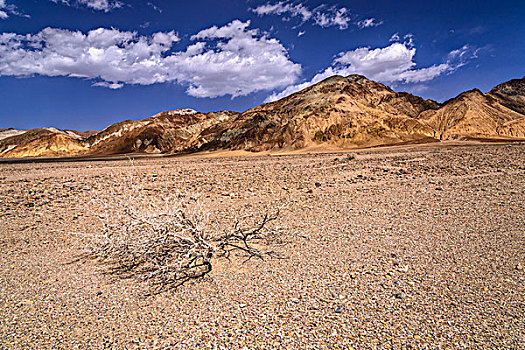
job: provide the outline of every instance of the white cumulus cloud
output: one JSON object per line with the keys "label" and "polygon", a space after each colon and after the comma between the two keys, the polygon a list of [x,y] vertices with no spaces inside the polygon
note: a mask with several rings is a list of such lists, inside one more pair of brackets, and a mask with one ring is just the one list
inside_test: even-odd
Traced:
{"label": "white cumulus cloud", "polygon": [[432,80],[443,74],[450,73],[464,65],[470,60],[476,57],[477,51],[468,45],[449,53],[444,63],[438,64],[423,68],[417,68],[414,59],[417,50],[406,43],[396,42],[386,47],[372,49],[368,47],[363,47],[340,53],[334,60],[331,66],[316,75],[309,81],[288,87],[280,93],[275,93],[268,97],[265,102],[272,102],[319,82],[333,75],[339,75],[346,76],[352,74],[361,74],[370,79],[387,83],[419,83]]}
{"label": "white cumulus cloud", "polygon": [[35,34],[0,33],[0,76],[12,76],[21,77],[34,75],[75,77],[93,80],[93,85],[114,89],[130,84],[144,85],[172,82],[188,86],[187,93],[195,97],[241,96],[264,90],[272,90],[294,84],[301,73],[301,66],[291,61],[286,50],[278,40],[266,36],[255,29],[249,29],[250,22],[243,22],[236,20],[227,25],[205,29],[192,37],[193,44],[178,52],[173,49],[174,44],[180,40],[175,32],[159,32],[145,37],[133,32],[102,28],[85,33],[54,28],[47,28]]}

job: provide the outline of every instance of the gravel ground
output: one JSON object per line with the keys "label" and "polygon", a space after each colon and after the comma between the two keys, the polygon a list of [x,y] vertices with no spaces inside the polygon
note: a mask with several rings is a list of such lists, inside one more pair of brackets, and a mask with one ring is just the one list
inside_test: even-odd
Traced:
{"label": "gravel ground", "polygon": [[[474,146],[364,151],[351,161],[345,154],[316,154],[252,157],[139,159],[132,169],[128,161],[30,164],[0,164],[0,344],[0,349],[435,349],[525,349],[525,190],[525,145],[480,145]],[[282,253],[287,259],[228,263],[220,261],[207,278],[161,294],[151,296],[149,285],[132,279],[120,279],[106,273],[108,269],[94,260],[77,260],[86,243],[85,235],[101,229],[87,209],[93,195],[102,195],[117,178],[133,172],[147,188],[146,195],[157,196],[168,190],[199,197],[212,214],[227,226],[242,213],[263,214],[265,210],[286,203],[278,223],[282,228],[281,238],[270,247]]]}

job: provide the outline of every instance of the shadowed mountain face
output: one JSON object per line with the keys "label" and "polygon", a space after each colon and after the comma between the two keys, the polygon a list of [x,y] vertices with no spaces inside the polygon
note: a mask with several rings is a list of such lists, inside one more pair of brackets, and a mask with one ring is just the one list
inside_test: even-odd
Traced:
{"label": "shadowed mountain face", "polygon": [[525,76],[524,78],[511,80],[507,82],[501,84],[492,89],[487,95],[496,98],[502,105],[519,113],[525,114]]}
{"label": "shadowed mountain face", "polygon": [[259,106],[242,113],[228,111],[211,113],[201,113],[188,109],[164,112],[140,121],[125,121],[114,124],[99,132],[81,132],[51,128],[26,130],[0,129],[0,157],[49,157],[135,153],[162,153],[167,154],[217,150],[245,150],[253,152],[284,149],[289,150],[321,145],[344,148],[429,142],[441,139],[525,139],[525,79],[516,79],[499,85],[485,95],[477,89],[465,92],[442,104],[403,92],[396,92],[384,85],[367,79],[359,74],[346,77],[334,76],[278,101]]}

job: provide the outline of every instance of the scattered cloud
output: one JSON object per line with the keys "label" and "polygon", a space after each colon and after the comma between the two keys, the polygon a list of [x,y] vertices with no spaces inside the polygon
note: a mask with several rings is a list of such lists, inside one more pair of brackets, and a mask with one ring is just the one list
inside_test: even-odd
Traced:
{"label": "scattered cloud", "polygon": [[329,7],[322,5],[314,10],[314,18],[315,24],[319,26],[324,28],[333,26],[337,27],[341,30],[344,30],[348,28],[348,24],[351,20],[348,10],[344,7],[340,8],[334,7]]}
{"label": "scattered cloud", "polygon": [[448,55],[448,62],[452,64],[457,68],[461,67],[467,64],[472,60],[478,58],[481,51],[488,49],[488,47],[483,47],[479,48],[466,43],[464,46],[458,49],[451,51]]}
{"label": "scattered cloud", "polygon": [[361,29],[367,28],[370,27],[375,27],[379,26],[383,24],[383,21],[379,21],[375,18],[368,18],[357,22],[357,26]]}
{"label": "scattered cloud", "polygon": [[153,8],[153,10],[158,11],[156,12],[162,13],[163,11],[162,9],[153,3],[151,2],[147,2],[147,5]]}
{"label": "scattered cloud", "polygon": [[313,15],[312,11],[307,8],[301,4],[294,4],[287,1],[282,1],[275,4],[268,3],[264,5],[261,5],[254,9],[252,9],[253,12],[261,16],[264,15],[283,15],[290,16],[282,18],[285,20],[290,17],[301,17],[302,21],[305,22],[311,19]]}
{"label": "scattered cloud", "polygon": [[399,34],[400,33],[394,33],[389,40],[391,42],[397,42],[401,40]]}
{"label": "scattered cloud", "polygon": [[5,0],[0,0],[0,19],[7,19],[9,16],[6,11],[3,10],[7,7],[6,6]]}
{"label": "scattered cloud", "polygon": [[[466,64],[471,60],[477,57],[478,50],[468,45],[450,52],[447,56],[444,63],[438,64],[423,68],[417,68],[414,59],[417,50],[407,43],[395,42],[386,47],[372,49],[368,47],[363,47],[341,53],[333,60],[332,65],[316,75],[309,81],[296,85],[289,86],[282,92],[273,94],[267,98],[265,102],[272,102],[319,82],[333,75],[340,75],[361,74],[370,79],[387,83],[416,84],[432,80],[441,75],[451,73]],[[411,41],[412,36],[406,38]],[[398,40],[399,36],[395,34]]]}
{"label": "scattered cloud", "polygon": [[414,47],[414,35],[411,33],[409,33],[405,34],[401,39],[401,35],[400,37],[399,33],[394,33],[389,40],[389,42],[401,42],[406,46],[411,48]]}
{"label": "scattered cloud", "polygon": [[236,20],[224,26],[208,28],[191,37],[194,42],[181,51],[174,51],[172,46],[180,40],[175,32],[160,32],[147,36],[140,36],[135,32],[101,28],[85,33],[54,28],[47,28],[35,34],[0,33],[0,76],[11,76],[22,77],[35,75],[76,77],[93,80],[93,85],[117,90],[127,84],[146,85],[158,83],[174,82],[188,86],[187,93],[194,97],[243,96],[259,91],[279,89],[295,83],[301,72],[301,66],[291,61],[286,50],[280,42],[255,29],[249,29],[250,22]]}
{"label": "scattered cloud", "polygon": [[410,33],[408,33],[403,37],[404,43],[406,46],[410,47],[414,47],[414,35]]}
{"label": "scattered cloud", "polygon": [[301,3],[286,0],[275,3],[268,2],[250,10],[260,16],[269,15],[276,15],[281,16],[283,21],[289,21],[294,18],[300,19],[300,25],[310,21],[313,24],[324,28],[329,27],[336,27],[342,30],[347,29],[351,23],[362,29],[381,25],[383,22],[373,18],[365,19],[358,21],[356,16],[351,14],[349,10],[345,7],[329,6],[325,4],[316,7],[312,9]]}
{"label": "scattered cloud", "polygon": [[98,11],[109,12],[115,9],[121,8],[124,4],[120,1],[116,0],[49,0],[55,3],[60,3],[67,6],[84,6],[91,9]]}
{"label": "scattered cloud", "polygon": [[11,15],[20,17],[31,18],[30,16],[18,10],[18,7],[13,4],[8,4],[6,0],[0,0],[0,20],[4,20],[10,17]]}

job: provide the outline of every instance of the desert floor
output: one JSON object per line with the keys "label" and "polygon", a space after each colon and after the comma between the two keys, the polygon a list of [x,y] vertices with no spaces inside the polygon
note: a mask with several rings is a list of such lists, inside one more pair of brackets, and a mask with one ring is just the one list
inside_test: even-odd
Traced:
{"label": "desert floor", "polygon": [[[525,145],[480,145],[361,150],[353,161],[343,153],[245,157],[203,157],[137,159],[132,167],[126,160],[60,163],[0,164],[0,349],[148,349],[152,348],[225,349],[247,348],[332,349],[525,349]],[[110,196],[120,189],[130,173],[144,186],[144,196],[161,196],[169,191],[198,199],[226,227],[242,214],[260,214],[283,205],[277,226],[281,235],[270,246],[286,258],[244,263],[219,261],[208,278],[156,295],[147,283],[106,274],[108,267],[95,260],[80,259],[91,234],[101,231],[100,225],[88,209],[92,198]]]}

